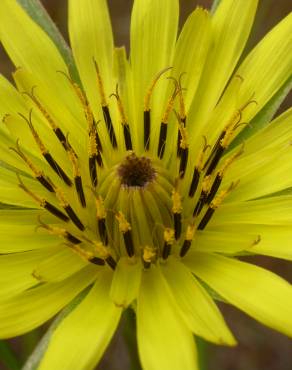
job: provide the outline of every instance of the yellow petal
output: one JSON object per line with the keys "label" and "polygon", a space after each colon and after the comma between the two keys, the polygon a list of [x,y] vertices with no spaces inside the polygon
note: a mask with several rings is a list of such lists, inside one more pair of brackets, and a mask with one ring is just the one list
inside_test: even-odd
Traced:
{"label": "yellow petal", "polygon": [[[45,84],[51,91],[51,96],[55,98],[55,102],[59,104],[62,102],[63,109],[67,108],[70,111],[76,111],[76,107],[74,93],[64,78],[60,78],[58,71],[68,72],[66,65],[53,42],[50,38],[31,18],[16,1],[4,0],[0,4],[0,38],[3,45],[10,58],[16,67],[23,67],[33,74],[34,78],[34,85]],[[72,118],[74,119],[74,113]]]}
{"label": "yellow petal", "polygon": [[42,324],[54,315],[73,299],[80,292],[96,279],[97,270],[95,266],[89,266],[66,280],[59,283],[48,283],[26,291],[6,300],[1,302],[0,307],[0,338],[6,338],[13,337],[29,331]]}
{"label": "yellow petal", "polygon": [[[159,72],[168,67],[172,67],[172,63],[177,32],[179,9],[179,4],[177,0],[147,0],[136,0],[133,6],[131,22],[130,58],[133,74],[136,114],[135,121],[136,125],[141,125],[143,118],[144,99],[152,82]],[[165,95],[168,84],[163,78],[155,88],[152,100],[152,121],[160,121],[165,100]],[[150,146],[154,139],[157,139],[157,130],[160,128],[152,125],[151,132]]]}
{"label": "yellow petal", "polygon": [[220,231],[227,231],[231,229],[237,234],[242,235],[249,233],[257,233],[258,237],[258,241],[249,251],[255,254],[259,254],[290,260],[292,260],[292,251],[291,246],[292,234],[292,230],[290,225],[285,226],[283,225],[274,226],[268,225],[246,224],[230,224],[223,227],[219,226]]}
{"label": "yellow petal", "polygon": [[201,336],[205,339],[214,342],[218,344],[235,345],[236,341],[226,325],[222,316],[219,310],[212,299],[205,290],[192,275],[190,271],[180,262],[174,258],[169,258],[166,264],[161,266],[162,271],[181,311],[183,318],[190,329],[197,335]]}
{"label": "yellow petal", "polygon": [[[110,107],[111,114],[115,114],[115,110],[116,102],[112,99],[108,99],[108,96],[115,91],[114,66],[114,51],[113,38],[111,24],[106,0],[85,0],[81,2],[78,0],[69,0],[69,34],[73,53],[86,94],[96,119],[100,120],[102,116],[101,105],[101,99],[98,86],[98,82],[94,62],[97,62],[104,87],[105,98]],[[108,135],[105,125],[103,121],[99,126],[100,135],[103,140],[108,139]],[[117,120],[113,119],[113,124],[116,132],[119,128]],[[108,140],[103,143],[108,143]]]}
{"label": "yellow petal", "polygon": [[257,102],[250,105],[244,111],[242,117],[242,122],[249,122],[263,107],[269,100],[281,87],[290,76],[292,67],[292,14],[290,14],[272,29],[265,37],[252,51],[247,57],[235,73],[235,76],[240,76],[242,80],[239,88],[236,94],[236,107],[232,102],[230,91],[233,84],[229,85],[220,102],[212,114],[207,124],[204,129],[209,131],[209,140],[215,140],[227,124],[228,120],[235,110],[243,106],[248,102],[252,100]]}
{"label": "yellow petal", "polygon": [[196,91],[199,82],[206,58],[211,38],[211,19],[209,13],[205,10],[201,8],[197,8],[188,18],[185,23],[179,36],[175,49],[175,53],[173,63],[173,68],[171,72],[172,76],[179,78],[180,74],[185,73],[182,82],[183,86],[186,90],[184,94],[184,99],[187,112],[189,108]]}
{"label": "yellow petal", "polygon": [[127,307],[130,303],[137,298],[138,293],[140,284],[142,268],[141,263],[136,261],[132,261],[127,258],[122,257],[118,262],[116,269],[115,269],[112,283],[110,291],[110,296],[114,303],[118,306]]}
{"label": "yellow petal", "polygon": [[215,226],[227,224],[240,224],[245,223],[271,225],[291,225],[292,221],[291,206],[292,208],[292,196],[277,196],[258,200],[245,202],[231,203],[223,205],[216,210],[208,226],[212,227]]}
{"label": "yellow petal", "polygon": [[1,255],[0,258],[0,300],[8,299],[14,296],[39,283],[33,276],[34,267],[44,259],[48,258],[56,252],[56,247],[52,247],[44,249],[11,254],[7,255]]}
{"label": "yellow petal", "polygon": [[203,252],[207,253],[212,252],[219,252],[225,254],[235,254],[242,251],[246,250],[250,250],[255,244],[258,240],[259,236],[253,232],[245,233],[240,234],[235,232],[232,228],[222,231],[218,227],[218,231],[213,231],[205,230],[201,232],[200,231],[196,232],[191,248],[188,253],[194,254],[198,252]]}
{"label": "yellow petal", "polygon": [[63,280],[85,267],[89,263],[70,248],[65,246],[60,246],[54,254],[48,258],[44,259],[35,265],[33,270],[33,274],[38,281],[43,282],[58,282]]}
{"label": "yellow petal", "polygon": [[175,302],[168,286],[158,267],[152,266],[150,270],[143,273],[140,293],[137,302],[137,331],[139,352],[142,365],[144,370],[175,370],[180,369],[193,370],[198,369],[196,361],[196,351],[193,339],[191,333],[182,320]]}
{"label": "yellow petal", "polygon": [[212,46],[207,56],[207,60],[197,94],[192,105],[190,116],[190,120],[193,124],[193,130],[199,131],[205,124],[213,109],[217,103],[237,63],[242,52],[250,32],[258,2],[257,0],[240,0],[236,1],[230,0],[222,0],[215,13],[212,19]]}
{"label": "yellow petal", "polygon": [[287,335],[292,336],[292,289],[290,284],[276,275],[262,268],[247,263],[217,255],[199,254],[198,252],[196,259],[186,260],[186,263],[196,275],[204,281],[225,299],[259,321],[268,326],[282,332]]}
{"label": "yellow petal", "polygon": [[81,369],[93,369],[101,357],[111,338],[118,324],[121,313],[121,309],[116,307],[110,299],[108,295],[110,284],[111,273],[103,273],[85,298],[68,316],[64,318],[51,337],[47,350],[39,366],[38,370],[45,370],[60,369],[64,370]]}

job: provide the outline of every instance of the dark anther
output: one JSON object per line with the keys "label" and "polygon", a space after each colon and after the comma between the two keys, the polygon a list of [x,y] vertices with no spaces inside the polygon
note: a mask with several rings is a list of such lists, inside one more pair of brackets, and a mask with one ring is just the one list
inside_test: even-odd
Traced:
{"label": "dark anther", "polygon": [[131,150],[133,149],[132,144],[131,136],[130,132],[130,128],[128,124],[124,124],[123,126],[124,138],[126,150]]}
{"label": "dark anther", "polygon": [[150,144],[150,139],[151,119],[151,115],[150,110],[145,110],[144,113],[144,148],[145,150],[149,150]]}
{"label": "dark anther", "polygon": [[220,145],[219,145],[216,150],[214,154],[214,156],[210,162],[209,166],[207,168],[206,173],[205,175],[207,176],[211,174],[216,167],[220,160],[224,152],[225,148]]}
{"label": "dark anther", "polygon": [[82,207],[86,207],[86,201],[84,192],[83,187],[82,180],[81,176],[78,176],[74,179],[76,191],[78,195],[80,203],[81,203]]}
{"label": "dark anther", "polygon": [[162,253],[162,257],[165,261],[169,256],[171,251],[171,244],[169,244],[166,242],[165,241]]}
{"label": "dark anther", "polygon": [[99,167],[103,167],[103,162],[102,157],[99,151],[98,151],[96,155],[95,156],[96,163],[97,163]]}
{"label": "dark anther", "polygon": [[117,142],[115,134],[114,129],[111,118],[108,106],[102,106],[103,114],[106,125],[112,145],[115,149],[117,146]]}
{"label": "dark anther", "polygon": [[200,195],[200,197],[195,207],[193,214],[194,217],[198,216],[203,208],[204,204],[205,204],[207,199],[207,195],[206,192],[202,191]]}
{"label": "dark anther", "polygon": [[97,130],[96,128],[95,133],[96,146],[99,152],[102,152],[102,146],[100,138],[98,134]]}
{"label": "dark anther", "polygon": [[182,137],[181,132],[182,131],[178,130],[177,143],[177,156],[180,157],[182,149],[180,145],[180,144]]}
{"label": "dark anther", "polygon": [[67,149],[67,141],[66,137],[60,128],[58,128],[58,127],[54,129],[54,132],[60,142],[66,151]]}
{"label": "dark anther", "polygon": [[180,251],[180,257],[184,257],[190,248],[191,246],[192,241],[190,240],[185,240]]}
{"label": "dark anther", "polygon": [[66,205],[64,208],[67,214],[71,220],[76,226],[78,228],[82,231],[86,230],[85,229],[84,225],[82,223],[70,205]]}
{"label": "dark anther", "polygon": [[93,186],[96,187],[98,182],[97,175],[96,165],[95,160],[95,156],[91,156],[89,159],[89,170],[91,181]]}
{"label": "dark anther", "polygon": [[217,174],[211,188],[207,198],[207,202],[209,205],[214,198],[219,188],[222,181],[222,177],[218,174]]}
{"label": "dark anther", "polygon": [[174,222],[175,238],[177,241],[180,238],[182,229],[181,217],[181,213],[174,213],[173,216]]}
{"label": "dark anther", "polygon": [[54,171],[68,186],[72,186],[72,182],[70,179],[58,164],[53,158],[50,153],[47,152],[43,154],[44,157],[48,163]]}
{"label": "dark anther", "polygon": [[61,211],[49,202],[45,201],[44,208],[49,212],[55,216],[63,221],[68,222],[70,218]]}
{"label": "dark anther", "polygon": [[103,266],[105,265],[105,261],[102,259],[98,257],[94,257],[89,260],[89,261],[94,264],[96,265]]}
{"label": "dark anther", "polygon": [[116,266],[116,262],[112,256],[108,256],[105,260],[108,265],[114,270],[115,270]]}
{"label": "dark anther", "polygon": [[180,165],[179,172],[180,178],[182,178],[184,177],[187,164],[188,158],[189,150],[188,148],[185,148],[181,149],[180,157],[181,157],[180,161]]}
{"label": "dark anther", "polygon": [[50,192],[54,192],[54,189],[50,182],[42,175],[38,176],[35,178]]}
{"label": "dark anther", "polygon": [[134,255],[135,253],[134,246],[132,238],[132,235],[130,230],[129,230],[125,232],[124,231],[123,236],[127,253],[129,257],[135,256]]}
{"label": "dark anther", "polygon": [[82,241],[75,237],[75,236],[68,232],[66,232],[66,239],[73,244],[77,245],[78,244],[82,243]]}
{"label": "dark anther", "polygon": [[215,210],[214,208],[209,207],[206,212],[199,224],[197,229],[199,230],[203,230],[207,225],[211,218]]}
{"label": "dark anther", "polygon": [[[218,149],[221,145],[220,146],[221,141],[224,137],[226,133],[225,129],[220,135],[215,144],[207,160],[204,165],[203,170],[205,170],[208,166],[212,160],[214,156]],[[204,137],[205,142],[206,142],[206,138]],[[205,146],[206,148],[209,146]]]}
{"label": "dark anther", "polygon": [[108,245],[108,237],[107,232],[105,219],[103,218],[98,220],[98,228],[100,236],[100,238],[104,245]]}
{"label": "dark anther", "polygon": [[158,147],[157,154],[158,155],[161,160],[163,156],[164,155],[166,139],[167,137],[167,123],[163,123],[162,121],[160,128],[160,131]]}
{"label": "dark anther", "polygon": [[143,260],[143,263],[144,269],[149,269],[151,265],[151,262]]}
{"label": "dark anther", "polygon": [[197,189],[199,183],[200,177],[200,173],[197,167],[195,167],[193,175],[192,180],[189,191],[189,196],[192,197],[193,197]]}

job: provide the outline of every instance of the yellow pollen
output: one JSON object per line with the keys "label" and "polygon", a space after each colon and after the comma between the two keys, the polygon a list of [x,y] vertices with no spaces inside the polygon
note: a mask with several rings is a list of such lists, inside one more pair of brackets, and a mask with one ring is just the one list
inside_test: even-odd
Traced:
{"label": "yellow pollen", "polygon": [[129,222],[127,220],[124,214],[120,211],[115,215],[115,216],[118,221],[119,225],[119,228],[120,232],[125,233],[130,230],[131,230],[131,226]]}
{"label": "yellow pollen", "polygon": [[174,229],[170,228],[165,228],[164,231],[164,240],[168,245],[172,245],[174,243],[175,239],[175,233]]}
{"label": "yellow pollen", "polygon": [[172,212],[175,213],[181,213],[183,208],[182,209],[182,205],[181,196],[177,190],[173,190],[172,193],[172,203],[173,201]]}

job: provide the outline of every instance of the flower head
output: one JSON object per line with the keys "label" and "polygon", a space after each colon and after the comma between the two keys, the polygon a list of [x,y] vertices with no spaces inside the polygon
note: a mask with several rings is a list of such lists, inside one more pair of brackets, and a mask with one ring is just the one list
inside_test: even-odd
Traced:
{"label": "flower head", "polygon": [[2,76],[0,80],[0,112],[3,118],[0,134],[1,172],[1,202],[15,206],[1,212],[1,275],[0,336],[4,338],[21,334],[45,322],[88,287],[85,297],[63,320],[53,334],[39,369],[91,369],[100,359],[118,324],[122,310],[131,305],[136,312],[139,351],[143,369],[196,369],[196,353],[192,333],[219,344],[234,345],[235,341],[212,297],[212,289],[224,300],[235,305],[264,324],[291,335],[292,290],[288,283],[268,271],[237,259],[243,254],[259,254],[292,259],[292,250],[289,245],[292,197],[275,193],[291,186],[291,110],[281,115],[268,126],[238,145],[240,134],[292,74],[292,19],[291,14],[271,31],[236,69],[237,64],[249,34],[257,5],[257,0],[222,0],[214,15],[199,7],[190,15],[177,40],[178,0],[135,0],[132,13],[130,55],[128,59],[124,48],[114,48],[106,0],[69,0],[69,29],[71,45],[80,80],[66,64],[50,37],[34,22],[14,0],[2,0],[0,6],[0,34],[3,45],[16,67],[13,76],[16,88]]}

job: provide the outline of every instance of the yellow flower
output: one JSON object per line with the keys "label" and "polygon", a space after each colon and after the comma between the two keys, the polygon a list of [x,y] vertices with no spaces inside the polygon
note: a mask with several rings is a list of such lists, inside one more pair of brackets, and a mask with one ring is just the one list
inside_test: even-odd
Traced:
{"label": "yellow flower", "polygon": [[0,38],[16,69],[13,75],[17,88],[0,76],[0,113],[3,120],[0,133],[1,179],[1,202],[15,207],[1,210],[0,337],[7,338],[22,334],[46,322],[88,286],[88,294],[62,321],[54,332],[38,369],[91,369],[99,361],[117,326],[123,309],[131,305],[137,314],[137,335],[141,363],[145,370],[197,369],[195,348],[192,333],[218,344],[234,345],[235,341],[212,297],[212,291],[259,321],[288,335],[292,335],[292,290],[287,282],[270,272],[238,259],[242,254],[262,254],[291,260],[292,195],[273,194],[292,186],[291,109],[241,144],[230,149],[231,142],[274,95],[292,74],[292,14],[288,16],[270,32],[236,69],[237,64],[251,29],[257,5],[257,0],[222,0],[214,15],[199,7],[190,15],[177,40],[178,0],[135,0],[132,15],[129,59],[124,48],[115,49],[106,0],[69,0],[69,31],[72,50],[82,84],[76,82],[51,39],[22,9],[15,0],[0,0]]}

